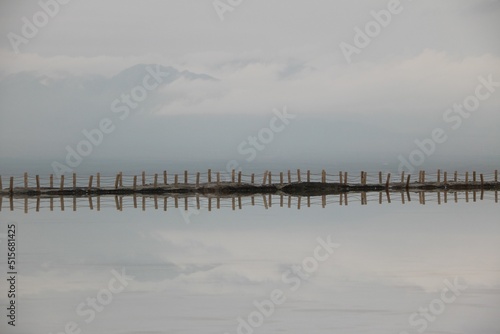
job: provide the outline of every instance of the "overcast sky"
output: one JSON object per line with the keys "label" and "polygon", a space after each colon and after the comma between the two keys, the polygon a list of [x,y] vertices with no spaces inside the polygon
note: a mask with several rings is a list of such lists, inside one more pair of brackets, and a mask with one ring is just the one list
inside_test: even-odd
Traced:
{"label": "overcast sky", "polygon": [[[237,160],[243,163],[281,160],[324,162],[365,158],[367,163],[398,165],[401,156],[408,160],[417,146],[414,140],[425,141],[436,128],[442,129],[447,140],[436,144],[435,152],[425,155],[423,165],[463,160],[489,166],[500,161],[500,87],[494,82],[500,82],[499,1],[376,1],[364,2],[342,1],[231,1],[176,0],[172,1],[69,1],[66,5],[47,0],[45,10],[38,2],[17,1],[0,3],[0,158],[3,162],[45,158],[67,166],[67,147],[76,150],[85,137],[82,131],[98,128],[102,119],[110,119],[113,128],[75,168],[81,168],[88,160],[109,158],[134,160],[167,157],[169,161]],[[144,83],[144,78],[157,64],[172,67],[176,74],[150,91],[124,119],[112,107],[113,102]],[[250,161],[252,146],[248,139],[269,127],[277,109],[282,113],[285,108],[292,116],[283,131],[275,132]],[[464,116],[446,109],[466,101],[480,103]],[[478,84],[483,98],[474,98]]]}

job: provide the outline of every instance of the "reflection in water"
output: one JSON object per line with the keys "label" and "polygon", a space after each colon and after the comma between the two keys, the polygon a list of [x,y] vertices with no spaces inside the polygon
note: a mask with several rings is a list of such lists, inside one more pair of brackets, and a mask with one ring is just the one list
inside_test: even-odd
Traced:
{"label": "reflection in water", "polygon": [[229,196],[223,197],[213,196],[153,195],[143,196],[135,194],[129,195],[74,197],[65,196],[41,197],[0,197],[0,210],[11,210],[24,209],[25,214],[33,210],[37,212],[44,209],[64,211],[68,206],[75,212],[78,208],[83,208],[100,211],[102,207],[113,207],[120,211],[130,208],[146,210],[151,209],[166,211],[170,208],[182,208],[186,210],[194,209],[199,210],[205,209],[209,211],[213,209],[229,208],[242,210],[246,206],[259,206],[267,209],[279,203],[279,207],[295,208],[299,210],[303,207],[320,206],[324,208],[328,205],[335,205],[345,206],[352,204],[368,205],[368,203],[389,204],[396,202],[403,204],[416,200],[423,205],[427,203],[447,204],[449,202],[457,203],[462,201],[467,203],[486,200],[498,203],[498,191],[472,190],[470,191],[441,191],[395,192],[358,192],[343,193],[336,195],[308,196],[292,196],[284,194],[279,195],[267,194],[247,196]]}

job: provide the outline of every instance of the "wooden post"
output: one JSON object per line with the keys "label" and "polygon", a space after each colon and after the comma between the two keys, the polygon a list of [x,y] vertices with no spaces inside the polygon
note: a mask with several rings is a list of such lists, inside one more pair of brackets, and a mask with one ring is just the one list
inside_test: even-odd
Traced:
{"label": "wooden post", "polygon": [[326,172],[323,168],[322,173],[322,183],[326,183]]}
{"label": "wooden post", "polygon": [[469,175],[467,171],[465,175],[465,181],[467,187],[468,185],[468,183]]}
{"label": "wooden post", "polygon": [[119,172],[116,176],[115,181],[115,189],[118,189],[119,181],[119,174],[120,176]]}
{"label": "wooden post", "polygon": [[291,181],[291,172],[292,171],[288,170],[288,182],[290,185]]}
{"label": "wooden post", "polygon": [[[137,183],[137,175],[134,175],[133,182],[133,190],[136,191]],[[135,197],[135,194],[134,195]]]}
{"label": "wooden post", "polygon": [[158,184],[158,175],[156,172],[154,175],[154,188],[157,188]]}
{"label": "wooden post", "polygon": [[242,173],[240,170],[238,173],[238,185],[241,185]]}
{"label": "wooden post", "polygon": [[347,185],[348,181],[348,172],[344,172],[344,184]]}
{"label": "wooden post", "polygon": [[310,170],[307,170],[307,182],[310,182]]}
{"label": "wooden post", "polygon": [[405,173],[406,172],[402,171],[401,178],[401,184],[403,187],[405,180]]}
{"label": "wooden post", "polygon": [[220,183],[220,172],[217,172],[216,175],[216,182],[218,186]]}
{"label": "wooden post", "polygon": [[422,183],[425,183],[425,170],[423,170],[422,173]]}
{"label": "wooden post", "polygon": [[[36,184],[37,192],[40,192],[40,182],[39,175],[36,175]],[[1,179],[0,182],[0,190],[2,189],[1,184]]]}
{"label": "wooden post", "polygon": [[211,183],[211,169],[208,169],[208,177],[207,175],[208,179],[208,183]]}
{"label": "wooden post", "polygon": [[[200,172],[197,172],[196,177],[196,185],[197,189],[199,187],[200,177]],[[217,173],[217,176],[219,176],[219,173]]]}
{"label": "wooden post", "polygon": [[495,177],[494,175],[494,180],[496,184],[498,181],[498,170],[495,170],[494,173]]}
{"label": "wooden post", "polygon": [[188,184],[188,172],[186,169],[184,172],[184,184]]}
{"label": "wooden post", "polygon": [[0,192],[3,188],[2,183],[2,179],[0,174]]}
{"label": "wooden post", "polygon": [[454,182],[457,182],[458,180],[458,173],[456,170],[454,173]]}
{"label": "wooden post", "polygon": [[297,180],[300,184],[301,180],[301,174],[300,169],[297,169]]}
{"label": "wooden post", "polygon": [[382,172],[379,172],[379,183],[381,186],[383,182],[382,179]]}
{"label": "wooden post", "polygon": [[361,171],[360,176],[360,184],[363,185],[364,185],[364,171]]}
{"label": "wooden post", "polygon": [[473,184],[476,184],[476,171],[473,171]]}
{"label": "wooden post", "polygon": [[235,183],[235,171],[236,170],[232,169],[231,174],[231,182],[234,183]]}
{"label": "wooden post", "polygon": [[339,173],[339,183],[342,184],[343,184],[343,174],[341,170]]}
{"label": "wooden post", "polygon": [[163,172],[164,185],[167,185],[168,183],[167,175],[167,171],[166,170],[164,171]]}
{"label": "wooden post", "polygon": [[406,190],[410,189],[409,188],[411,175],[410,173],[407,177]]}
{"label": "wooden post", "polygon": [[145,186],[146,180],[145,171],[142,171],[142,186]]}
{"label": "wooden post", "polygon": [[96,184],[97,188],[100,188],[100,173],[97,173],[96,178]]}
{"label": "wooden post", "polygon": [[76,189],[76,173],[73,173],[72,177],[73,181],[73,189]]}
{"label": "wooden post", "polygon": [[484,187],[484,178],[482,172],[480,175],[481,189],[485,188]]}
{"label": "wooden post", "polygon": [[10,177],[10,183],[9,187],[11,195],[13,193],[14,185],[14,177]]}
{"label": "wooden post", "polygon": [[119,183],[119,187],[122,188],[123,188],[123,174],[120,170],[119,176],[120,175]]}
{"label": "wooden post", "polygon": [[24,188],[27,189],[28,187],[28,174],[26,171],[24,174]]}
{"label": "wooden post", "polygon": [[53,188],[53,174],[50,174],[49,181],[49,187],[52,188]]}
{"label": "wooden post", "polygon": [[254,184],[255,179],[255,175],[253,172],[251,175],[251,184]]}
{"label": "wooden post", "polygon": [[392,173],[388,173],[387,177],[386,186],[386,191],[388,191],[389,187],[390,180],[391,174]]}
{"label": "wooden post", "polygon": [[60,186],[60,190],[63,191],[64,187],[64,174],[62,174],[61,177]]}
{"label": "wooden post", "polygon": [[178,185],[178,174],[175,174],[174,177],[174,186],[177,187]]}
{"label": "wooden post", "polygon": [[283,181],[284,177],[283,176],[283,172],[280,172],[280,185],[283,185]]}
{"label": "wooden post", "polygon": [[269,171],[268,176],[268,185],[271,185],[272,183],[272,173],[273,172]]}
{"label": "wooden post", "polygon": [[264,173],[262,184],[263,185],[265,185],[268,172],[267,169]]}
{"label": "wooden post", "polygon": [[444,176],[443,174],[444,178],[444,185],[447,185],[447,173],[448,172],[444,171]]}
{"label": "wooden post", "polygon": [[88,191],[91,191],[93,180],[93,175],[90,175],[89,178]]}
{"label": "wooden post", "polygon": [[439,186],[440,182],[441,170],[439,169],[438,168],[437,175],[437,183]]}

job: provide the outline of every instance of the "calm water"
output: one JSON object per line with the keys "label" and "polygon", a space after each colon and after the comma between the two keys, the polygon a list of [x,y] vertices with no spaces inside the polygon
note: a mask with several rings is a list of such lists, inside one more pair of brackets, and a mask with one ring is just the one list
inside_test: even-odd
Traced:
{"label": "calm water", "polygon": [[[392,203],[342,206],[330,204],[323,208],[317,204],[297,210],[295,201],[291,209],[279,207],[278,202],[267,210],[259,205],[234,211],[226,206],[219,210],[185,211],[169,207],[168,211],[149,209],[145,211],[128,207],[118,212],[113,205],[103,205],[100,211],[84,209],[51,212],[45,207],[40,211],[6,210],[5,201],[0,216],[1,312],[0,333],[59,333],[79,330],[83,333],[306,333],[500,333],[500,205],[489,198],[482,201],[439,204],[432,200],[421,206],[417,198],[402,206],[399,200]],[[7,326],[7,225],[15,222],[17,246],[16,327]],[[118,273],[131,276],[128,280]]]}

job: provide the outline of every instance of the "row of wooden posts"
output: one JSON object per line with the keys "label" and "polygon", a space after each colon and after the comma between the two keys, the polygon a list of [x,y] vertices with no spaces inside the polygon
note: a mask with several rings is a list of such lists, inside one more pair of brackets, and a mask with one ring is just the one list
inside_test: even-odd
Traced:
{"label": "row of wooden posts", "polygon": [[[284,207],[284,197],[288,197],[288,208],[291,208],[292,201],[292,197],[296,197],[297,205],[297,209],[301,208],[303,196],[294,196],[281,194],[279,199],[280,207]],[[272,199],[275,195],[255,195],[251,196],[251,205],[255,206],[255,197],[258,196],[262,197],[264,207],[267,209],[273,205]],[[183,197],[173,196],[175,208],[180,208],[179,199],[183,199],[184,203],[184,209],[188,211],[189,205],[188,199],[193,197]],[[212,211],[212,200],[216,200],[216,209],[221,209],[221,197],[207,197],[208,201],[208,211]],[[349,201],[348,193],[343,193],[338,195],[328,195],[330,197],[335,196],[339,196],[339,205],[348,205]],[[231,197],[232,205],[232,209],[235,210],[237,201],[239,209],[242,209],[242,196]],[[114,195],[115,203],[117,210],[123,211],[123,196]],[[379,204],[383,204],[383,198],[385,193],[387,203],[391,203],[390,192],[379,192]],[[465,191],[465,201],[469,203],[469,192],[472,192],[472,200],[476,202],[478,190]],[[411,202],[410,192],[400,192],[402,205],[407,201]],[[367,192],[360,192],[361,198],[360,199],[361,205],[367,205],[368,201]],[[422,191],[418,193],[419,199],[419,203],[425,205],[426,203],[426,193]],[[60,205],[61,211],[65,211],[65,205],[64,196],[58,196],[60,200]],[[327,204],[327,195],[322,195],[321,198],[321,205],[324,209]],[[55,199],[58,197],[49,197],[50,211],[53,211]],[[138,208],[137,194],[125,197],[133,197],[133,207]],[[89,209],[94,210],[93,197],[88,195]],[[153,198],[155,211],[159,208],[158,197],[156,194]],[[40,211],[41,201],[41,197],[36,197],[36,211]],[[98,211],[100,211],[101,205],[101,196],[97,196],[96,206]],[[24,211],[28,214],[28,197],[24,197]],[[442,191],[444,204],[448,202],[448,191]],[[167,212],[167,205],[168,197],[163,196],[163,209]],[[196,209],[200,210],[201,206],[200,201],[200,197],[196,195]],[[142,200],[142,210],[144,211],[146,207],[146,196],[141,196]],[[77,197],[73,196],[73,211],[77,210]],[[305,196],[307,208],[311,206],[311,196]],[[14,200],[12,196],[10,198],[10,210],[14,211]],[[437,192],[437,203],[441,206],[441,192]],[[454,202],[458,203],[458,192],[453,192],[454,198]],[[484,200],[484,191],[480,191],[480,200]],[[495,202],[498,203],[498,191],[495,191]],[[0,195],[0,212],[2,209],[2,198]]]}
{"label": "row of wooden posts", "polygon": [[[445,185],[451,182],[458,182],[458,171],[454,172],[452,180],[448,179],[448,175],[446,171],[442,173],[438,168],[436,182],[439,186],[441,183]],[[231,177],[231,182],[242,185],[242,172],[240,171],[236,174],[236,170],[232,170]],[[123,188],[123,173],[121,172],[115,176],[114,189]],[[474,170],[470,181],[469,172],[465,172],[465,184],[468,185],[471,180],[473,184],[477,184],[477,174]],[[268,184],[272,185],[272,173],[266,170],[263,176],[262,185]],[[405,180],[405,171],[401,172],[401,185],[405,185],[405,181],[408,189],[411,179],[411,175],[407,175]],[[348,184],[348,172],[339,172],[339,180],[340,184]],[[426,175],[425,171],[420,171],[418,177],[418,183],[426,183]],[[367,172],[362,171],[360,177],[361,185],[367,185]],[[64,191],[65,181],[65,176],[61,174],[60,179],[59,189]],[[72,185],[73,189],[77,189],[77,176],[74,172],[72,175]],[[99,172],[96,175],[96,187],[101,189],[101,176]],[[322,170],[321,177],[321,183],[327,183],[327,174],[325,170]],[[153,185],[154,189],[158,187],[159,174],[154,174]],[[89,190],[93,188],[94,176],[90,174],[88,182],[88,186]],[[36,190],[40,192],[41,186],[40,177],[36,174]],[[135,191],[138,186],[138,177],[134,174],[132,187]],[[14,192],[14,177],[10,177],[9,192]],[[386,188],[389,188],[392,173],[388,173],[385,182]],[[54,188],[54,176],[52,173],[49,178],[49,188]],[[200,184],[201,174],[197,171],[195,184],[198,188]],[[24,173],[24,188],[28,190],[28,173]],[[168,185],[167,171],[163,171],[163,185]],[[212,184],[212,172],[209,168],[207,175],[207,182]],[[188,171],[184,171],[184,184],[189,184],[189,178]],[[379,171],[378,176],[380,185],[384,185],[383,173]],[[221,184],[221,173],[216,171],[216,184]],[[179,174],[174,174],[174,186],[179,186]],[[279,178],[280,185],[284,185],[284,173],[280,171]],[[307,169],[306,176],[306,181],[311,183],[311,172]],[[143,170],[142,175],[142,186],[146,186],[146,174]],[[288,169],[287,178],[288,183],[292,183],[292,173]],[[297,182],[302,182],[301,173],[300,169],[297,169]],[[479,176],[479,180],[482,188],[485,181],[482,172]],[[498,183],[498,170],[494,170],[494,182]],[[250,183],[255,185],[255,174],[252,173]],[[2,184],[2,178],[0,175],[0,189],[3,189]]]}

